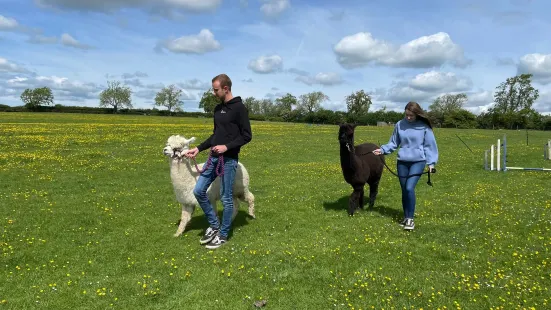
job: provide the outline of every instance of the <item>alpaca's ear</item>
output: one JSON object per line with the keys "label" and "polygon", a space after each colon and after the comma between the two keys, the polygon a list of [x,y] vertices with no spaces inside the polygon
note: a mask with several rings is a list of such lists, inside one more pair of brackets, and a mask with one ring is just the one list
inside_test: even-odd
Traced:
{"label": "alpaca's ear", "polygon": [[188,142],[189,143],[191,143],[195,142],[196,138],[195,137],[191,137]]}
{"label": "alpaca's ear", "polygon": [[353,123],[352,126],[352,128],[355,128],[359,125],[357,123]]}

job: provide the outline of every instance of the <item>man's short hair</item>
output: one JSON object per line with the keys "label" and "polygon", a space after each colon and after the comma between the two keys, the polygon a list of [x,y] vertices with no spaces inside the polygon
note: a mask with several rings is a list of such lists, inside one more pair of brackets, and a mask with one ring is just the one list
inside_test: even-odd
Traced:
{"label": "man's short hair", "polygon": [[224,74],[219,74],[212,79],[212,83],[213,83],[217,80],[219,81],[221,88],[227,86],[231,92],[232,82],[228,75]]}

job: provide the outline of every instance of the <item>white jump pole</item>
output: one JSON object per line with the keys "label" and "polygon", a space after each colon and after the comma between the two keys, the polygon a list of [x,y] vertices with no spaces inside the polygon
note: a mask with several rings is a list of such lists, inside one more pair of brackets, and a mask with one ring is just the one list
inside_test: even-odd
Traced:
{"label": "white jump pole", "polygon": [[494,169],[494,150],[495,146],[493,144],[491,147],[491,153],[490,151],[491,155],[490,158],[491,158],[490,162],[491,162],[490,166],[490,170],[493,171]]}
{"label": "white jump pole", "polygon": [[547,160],[551,159],[551,138],[549,141],[548,139],[547,148],[548,148],[547,155]]}
{"label": "white jump pole", "polygon": [[533,168],[515,167],[507,167],[507,169],[512,170],[517,170],[534,171],[551,171],[551,168]]}
{"label": "white jump pole", "polygon": [[501,146],[500,139],[498,139],[497,142],[497,158],[496,156],[497,162],[497,171],[500,171],[500,165],[501,159],[500,161],[501,157],[500,154]]}

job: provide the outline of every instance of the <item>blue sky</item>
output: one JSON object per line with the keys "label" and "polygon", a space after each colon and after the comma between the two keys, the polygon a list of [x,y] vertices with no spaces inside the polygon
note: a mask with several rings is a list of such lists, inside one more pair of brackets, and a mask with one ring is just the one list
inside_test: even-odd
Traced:
{"label": "blue sky", "polygon": [[465,92],[470,97],[466,107],[477,114],[492,105],[494,88],[509,77],[526,72],[534,74],[534,86],[540,90],[540,97],[533,107],[545,114],[551,113],[551,44],[547,33],[551,26],[551,19],[546,12],[551,12],[551,2],[534,0],[469,1],[386,1],[218,0],[0,0],[0,104],[21,105],[19,95],[25,88],[47,86],[53,88],[56,103],[67,105],[99,106],[98,95],[110,79],[127,83],[133,90],[133,105],[138,108],[152,108],[154,94],[164,86],[175,84],[184,90],[184,111],[196,111],[201,94],[209,87],[212,76],[225,72],[233,79],[233,93],[242,97],[273,98],[289,93],[297,96],[314,91],[323,91],[331,99],[322,105],[330,110],[345,110],[344,97],[362,88],[372,95],[374,110],[385,106],[400,112],[409,100],[418,101],[426,109],[439,94]]}

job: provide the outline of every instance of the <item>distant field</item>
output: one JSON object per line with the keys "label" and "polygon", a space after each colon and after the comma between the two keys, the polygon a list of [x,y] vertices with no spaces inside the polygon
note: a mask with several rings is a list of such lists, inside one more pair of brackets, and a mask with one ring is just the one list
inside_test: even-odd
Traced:
{"label": "distant field", "polygon": [[[397,223],[402,214],[399,184],[395,177],[385,170],[375,209],[347,217],[346,208],[351,188],[343,179],[339,163],[337,126],[252,122],[253,141],[242,150],[241,159],[251,174],[251,190],[256,196],[256,220],[249,219],[244,209],[238,214],[229,244],[213,252],[204,248],[197,242],[207,223],[199,207],[183,237],[173,238],[180,212],[170,181],[168,161],[161,153],[167,138],[174,133],[196,137],[199,143],[212,132],[212,120],[167,117],[21,113],[0,113],[0,218],[1,236],[0,305],[8,309],[252,309],[254,301],[266,299],[265,309],[545,309],[551,308],[551,172],[491,172],[483,170],[484,150],[507,133],[509,165],[551,168],[551,161],[543,161],[542,145],[551,137],[551,132],[529,132],[526,146],[526,131],[435,130],[441,157],[430,188],[424,175],[417,188],[416,230],[405,233]],[[387,143],[393,128],[357,127],[356,142]],[[390,167],[395,168],[395,154],[386,157]],[[456,133],[471,147],[473,154],[456,138]]]}

